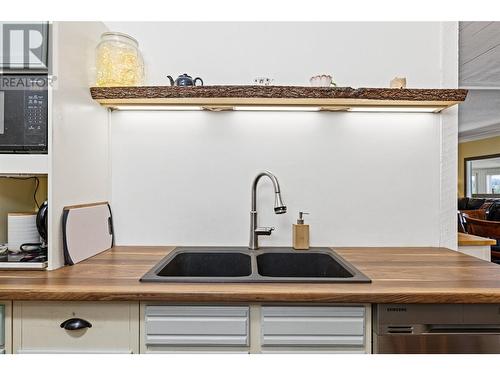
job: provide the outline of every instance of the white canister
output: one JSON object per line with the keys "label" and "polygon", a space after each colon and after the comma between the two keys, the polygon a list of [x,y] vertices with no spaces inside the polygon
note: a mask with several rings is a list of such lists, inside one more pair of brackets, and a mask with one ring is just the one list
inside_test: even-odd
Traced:
{"label": "white canister", "polygon": [[12,252],[21,252],[20,245],[27,243],[40,243],[40,237],[36,225],[36,213],[26,212],[28,213],[8,213],[8,218],[7,222],[8,228],[8,249]]}

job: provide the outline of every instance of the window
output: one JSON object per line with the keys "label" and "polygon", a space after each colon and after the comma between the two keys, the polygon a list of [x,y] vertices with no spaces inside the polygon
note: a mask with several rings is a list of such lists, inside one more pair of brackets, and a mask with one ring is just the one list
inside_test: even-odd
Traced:
{"label": "window", "polygon": [[500,194],[500,174],[498,175],[486,175],[487,181],[487,189],[488,193],[495,194]]}

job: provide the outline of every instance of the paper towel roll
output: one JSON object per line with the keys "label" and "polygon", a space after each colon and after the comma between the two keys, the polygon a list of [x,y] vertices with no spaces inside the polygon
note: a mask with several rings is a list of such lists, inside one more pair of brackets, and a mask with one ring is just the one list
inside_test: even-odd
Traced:
{"label": "paper towel roll", "polygon": [[20,246],[25,243],[40,243],[40,237],[36,225],[36,213],[8,213],[8,249],[12,252],[20,252]]}

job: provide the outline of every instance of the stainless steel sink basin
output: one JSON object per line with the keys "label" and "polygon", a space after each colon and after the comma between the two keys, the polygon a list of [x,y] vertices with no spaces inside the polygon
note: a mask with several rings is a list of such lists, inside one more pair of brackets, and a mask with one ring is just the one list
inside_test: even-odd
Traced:
{"label": "stainless steel sink basin", "polygon": [[203,282],[207,283],[220,282],[282,282],[363,283],[371,282],[371,280],[329,248],[312,248],[306,251],[284,247],[264,248],[257,250],[251,250],[241,247],[178,247],[156,265],[141,278],[141,282]]}

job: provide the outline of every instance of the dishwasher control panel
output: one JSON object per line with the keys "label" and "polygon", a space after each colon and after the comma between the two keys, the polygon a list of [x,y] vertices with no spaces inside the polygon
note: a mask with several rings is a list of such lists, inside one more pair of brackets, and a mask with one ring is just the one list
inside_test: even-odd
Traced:
{"label": "dishwasher control panel", "polygon": [[374,353],[401,354],[472,354],[491,353],[500,354],[500,304],[377,304],[373,310],[373,329],[372,336]]}

